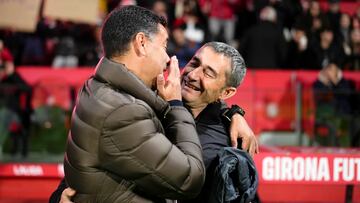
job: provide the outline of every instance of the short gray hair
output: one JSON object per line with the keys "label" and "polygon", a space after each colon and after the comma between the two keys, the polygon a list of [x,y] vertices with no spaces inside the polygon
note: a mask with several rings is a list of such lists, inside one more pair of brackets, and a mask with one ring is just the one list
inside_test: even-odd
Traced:
{"label": "short gray hair", "polygon": [[233,47],[227,44],[220,42],[208,42],[202,47],[210,47],[217,53],[222,54],[227,57],[231,58],[231,71],[229,74],[227,71],[226,75],[227,79],[226,84],[228,86],[234,87],[238,87],[240,85],[244,78],[246,73],[246,66],[243,58],[239,52]]}

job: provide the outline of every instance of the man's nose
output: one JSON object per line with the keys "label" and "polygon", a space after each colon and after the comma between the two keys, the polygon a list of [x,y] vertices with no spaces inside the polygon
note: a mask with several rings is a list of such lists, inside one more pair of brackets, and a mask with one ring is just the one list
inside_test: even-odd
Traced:
{"label": "man's nose", "polygon": [[202,72],[200,67],[193,69],[188,75],[189,79],[194,80],[198,80],[201,76],[201,74]]}

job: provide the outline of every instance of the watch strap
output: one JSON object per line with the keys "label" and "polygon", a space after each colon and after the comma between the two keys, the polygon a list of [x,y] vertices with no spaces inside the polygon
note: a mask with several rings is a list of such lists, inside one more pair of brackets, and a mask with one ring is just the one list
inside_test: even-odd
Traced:
{"label": "watch strap", "polygon": [[245,111],[240,107],[237,105],[235,104],[230,107],[232,108],[227,108],[223,111],[222,116],[227,119],[227,120],[231,122],[231,119],[233,115],[237,113],[241,115],[242,116],[246,115],[245,114]]}

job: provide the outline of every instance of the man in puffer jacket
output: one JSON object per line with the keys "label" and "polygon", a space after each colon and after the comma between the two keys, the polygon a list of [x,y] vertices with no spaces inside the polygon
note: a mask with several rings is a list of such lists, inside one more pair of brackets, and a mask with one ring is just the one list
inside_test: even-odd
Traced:
{"label": "man in puffer jacket", "polygon": [[[165,27],[166,21],[150,11],[140,7],[129,6],[113,11],[105,20],[102,30],[102,44],[105,57],[101,59],[96,68],[94,76],[86,81],[79,94],[73,113],[64,161],[64,168],[66,181],[69,186],[77,191],[73,201],[82,203],[91,202],[165,202],[165,199],[180,199],[194,197],[199,193],[204,182],[205,172],[201,149],[193,117],[182,105],[181,98],[180,74],[176,57],[169,58],[166,52],[168,35]],[[165,82],[162,74],[166,67],[170,64],[168,80]],[[153,90],[154,88],[158,89],[158,95]]]}

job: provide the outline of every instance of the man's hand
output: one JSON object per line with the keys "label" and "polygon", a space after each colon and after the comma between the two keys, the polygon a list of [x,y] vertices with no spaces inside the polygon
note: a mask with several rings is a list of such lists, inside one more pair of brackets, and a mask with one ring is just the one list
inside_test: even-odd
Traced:
{"label": "man's hand", "polygon": [[162,97],[163,99],[167,101],[176,100],[182,100],[181,97],[181,89],[180,76],[180,72],[178,62],[176,56],[172,56],[170,60],[169,71],[167,80],[165,81],[163,74],[158,75],[157,80],[157,85],[158,95]]}
{"label": "man's hand", "polygon": [[67,188],[62,192],[60,202],[58,203],[74,203],[71,200],[71,198],[75,195],[76,191],[71,188],[67,187],[69,188]]}
{"label": "man's hand", "polygon": [[238,138],[242,139],[242,144],[241,148],[244,150],[248,151],[251,156],[255,154],[259,153],[259,149],[258,142],[252,130],[247,123],[244,117],[238,114],[236,114],[231,117],[230,132],[231,142],[233,147],[237,148],[238,144],[237,140]]}

